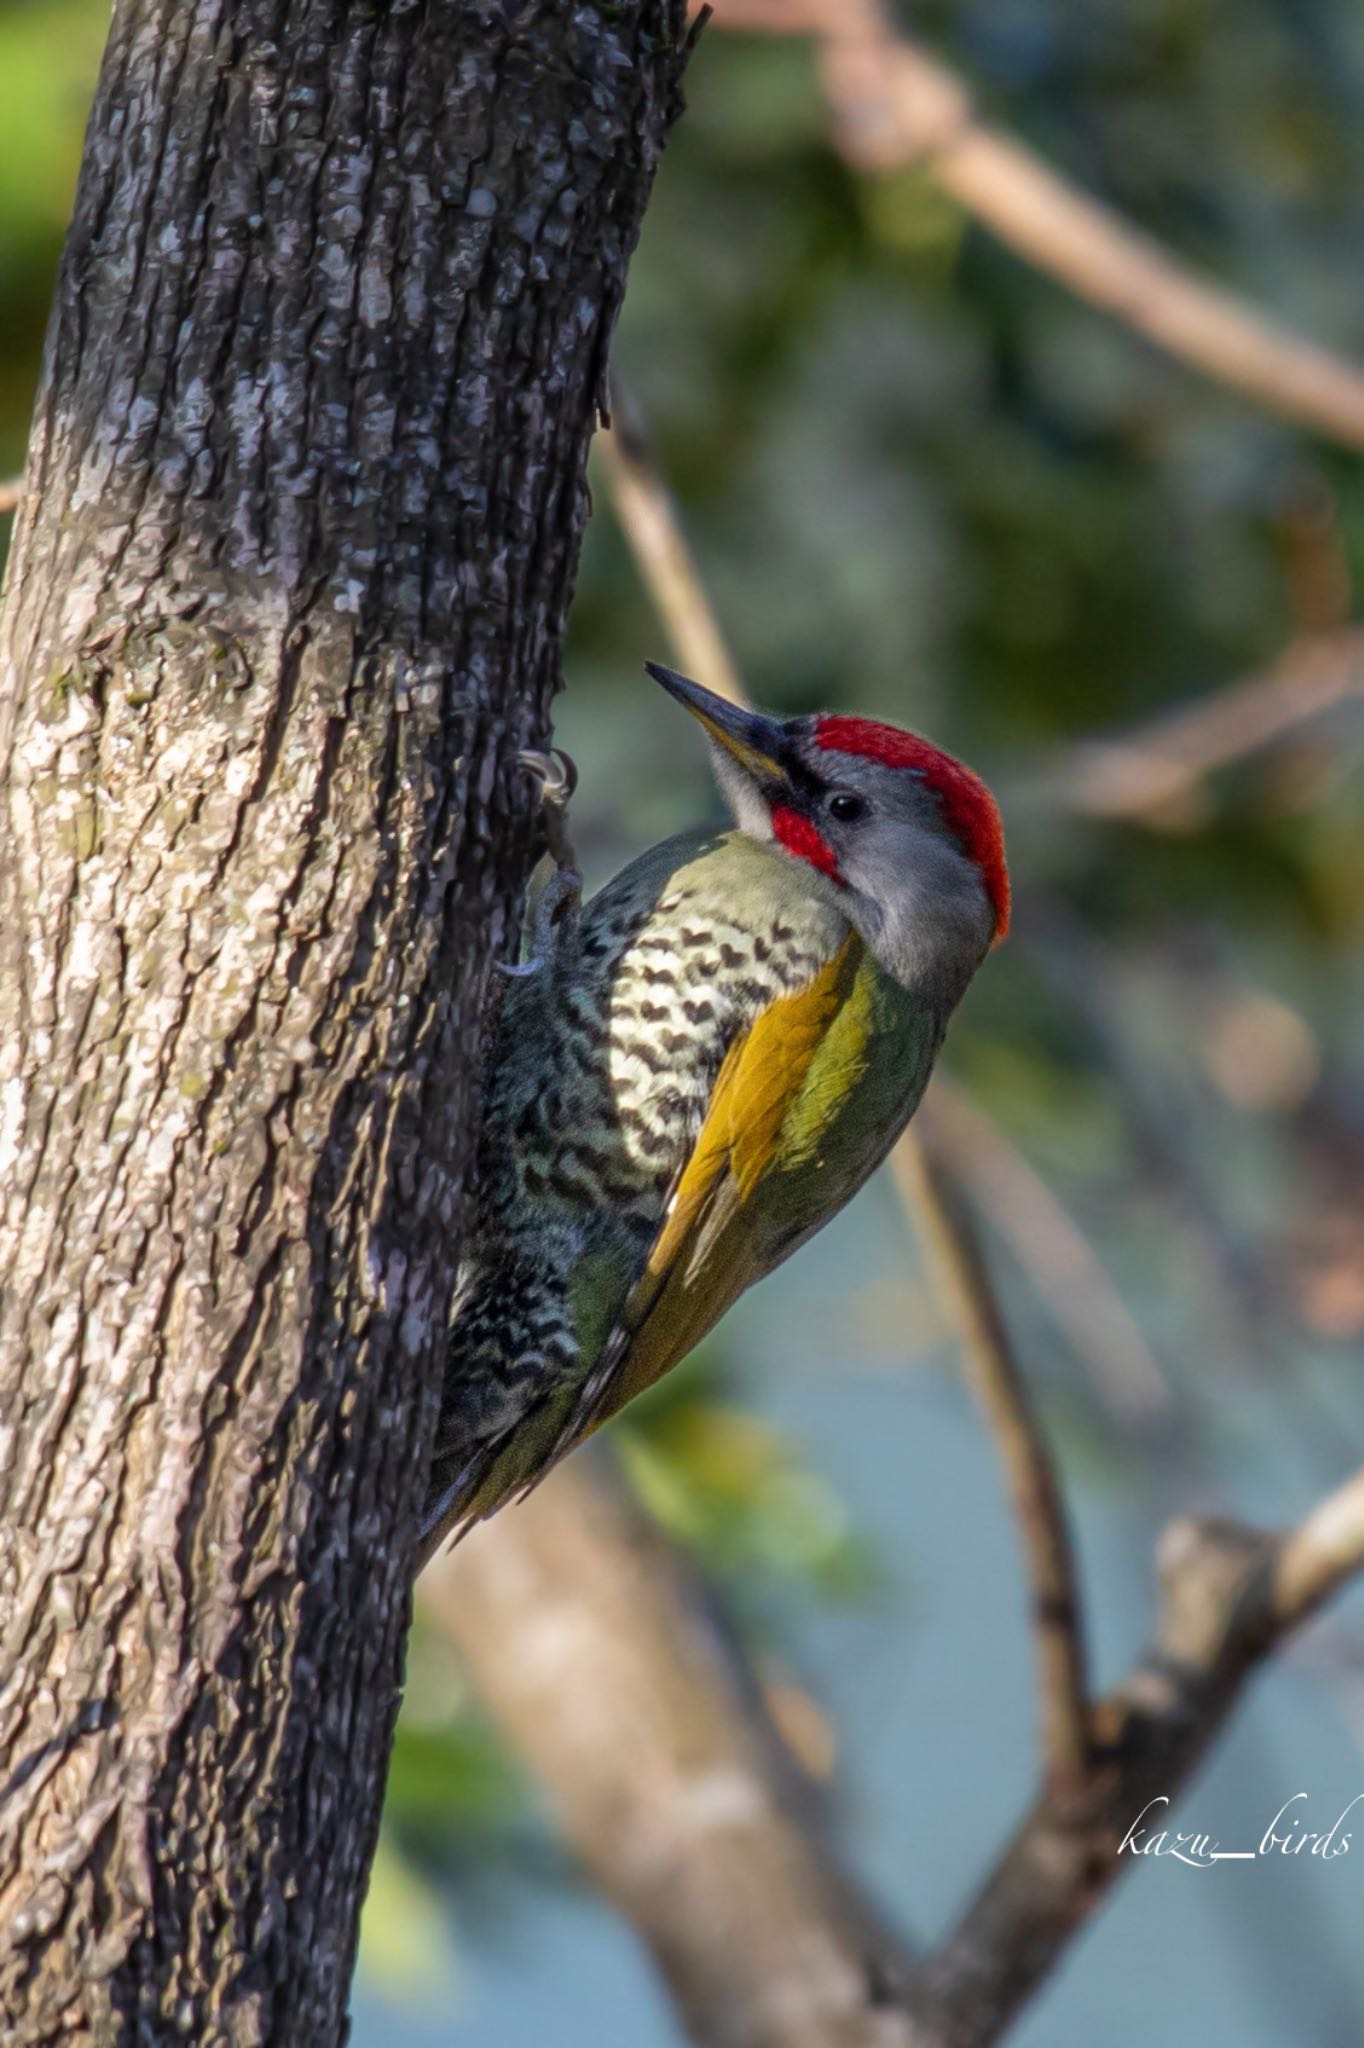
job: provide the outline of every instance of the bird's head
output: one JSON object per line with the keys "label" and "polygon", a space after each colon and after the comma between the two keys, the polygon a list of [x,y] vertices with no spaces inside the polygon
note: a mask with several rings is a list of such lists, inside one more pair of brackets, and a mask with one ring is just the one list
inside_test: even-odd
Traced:
{"label": "bird's head", "polygon": [[839,891],[850,919],[892,974],[908,986],[927,979],[967,980],[990,945],[1005,936],[1010,916],[1010,889],[1000,814],[988,787],[971,769],[916,734],[871,719],[829,714],[778,720],[742,709],[661,665],[646,663],[647,671],[700,721],[709,736],[718,781],[744,834],[776,844]]}

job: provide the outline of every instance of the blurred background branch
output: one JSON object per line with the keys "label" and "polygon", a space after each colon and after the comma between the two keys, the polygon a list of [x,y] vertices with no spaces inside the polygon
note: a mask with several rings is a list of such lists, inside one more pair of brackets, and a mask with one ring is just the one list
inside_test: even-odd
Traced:
{"label": "blurred background branch", "polygon": [[597,437],[595,452],[607,477],[612,506],[680,669],[733,702],[744,701],[742,683],[653,452],[643,415],[617,376],[610,384],[610,420]]}
{"label": "blurred background branch", "polygon": [[1092,1245],[1048,1185],[996,1123],[942,1070],[936,1074],[918,1114],[919,1135],[1034,1281],[1038,1297],[1074,1346],[1105,1406],[1127,1426],[1139,1431],[1159,1424],[1169,1416],[1172,1399],[1166,1375]]}
{"label": "blurred background branch", "polygon": [[1051,1776],[978,1895],[935,1951],[918,1960],[847,1876],[828,1842],[816,1789],[792,1756],[709,1589],[587,1454],[576,1457],[515,1510],[482,1527],[430,1567],[417,1588],[420,1611],[458,1645],[502,1731],[545,1787],[568,1842],[653,1955],[692,2037],[710,2048],[982,2048],[998,2039],[1132,1862],[1119,1845],[1150,1800],[1174,1801],[1254,1673],[1364,1562],[1364,1472],[1320,1503],[1298,1528],[1276,1537],[1232,1523],[1174,1522],[1161,1540],[1158,1630],[1143,1659],[1094,1709],[1087,1753]]}
{"label": "blurred background branch", "polygon": [[692,2037],[717,2048],[887,2048],[909,2037],[892,2023],[911,1969],[908,1954],[841,1870],[822,1827],[817,1789],[801,1771],[774,1723],[762,1692],[702,1578],[612,1481],[605,1461],[588,1453],[560,1468],[519,1509],[477,1529],[419,1580],[418,1605],[460,1648],[498,1725],[546,1789],[565,1836],[604,1893],[635,1928],[657,1963]]}
{"label": "blurred background branch", "polygon": [[954,200],[1025,260],[1178,358],[1283,416],[1355,449],[1364,448],[1364,371],[1284,328],[1241,298],[1205,282],[1159,244],[1045,165],[1038,156],[981,118],[966,83],[895,28],[881,0],[717,0],[716,25],[749,32],[811,36],[816,44],[836,142],[853,167],[873,175],[921,163]]}
{"label": "blurred background branch", "polygon": [[1039,1732],[1043,1771],[1048,1780],[1067,1783],[1083,1773],[1090,1759],[1089,1700],[1084,1626],[1063,1499],[1046,1438],[1038,1425],[976,1231],[940,1155],[934,1152],[930,1141],[908,1134],[895,1146],[891,1162],[897,1185],[926,1245],[933,1274],[946,1299],[975,1401],[997,1449],[1028,1572],[1039,1685]]}
{"label": "blurred background branch", "polygon": [[1067,809],[1109,819],[1178,818],[1209,774],[1270,746],[1315,719],[1364,697],[1364,631],[1350,627],[1295,643],[1266,673],[1232,683],[1111,739],[1097,737],[1079,741],[1010,791],[1011,802],[1044,810]]}

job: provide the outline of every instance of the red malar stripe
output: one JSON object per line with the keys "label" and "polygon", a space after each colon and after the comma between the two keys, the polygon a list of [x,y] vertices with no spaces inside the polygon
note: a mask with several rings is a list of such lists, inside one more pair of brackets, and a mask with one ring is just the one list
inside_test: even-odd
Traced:
{"label": "red malar stripe", "polygon": [[771,820],[774,836],[782,847],[837,882],[842,883],[835,852],[810,820],[792,807],[778,805],[773,807]]}

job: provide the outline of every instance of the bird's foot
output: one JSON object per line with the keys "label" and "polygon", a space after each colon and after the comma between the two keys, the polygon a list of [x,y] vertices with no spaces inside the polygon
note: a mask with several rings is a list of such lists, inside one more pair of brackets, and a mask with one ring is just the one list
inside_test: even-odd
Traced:
{"label": "bird's foot", "polygon": [[521,752],[518,763],[540,780],[545,840],[555,868],[536,896],[530,922],[532,944],[528,958],[519,964],[499,963],[501,973],[511,978],[526,978],[539,973],[548,960],[558,967],[576,955],[582,883],[567,828],[567,807],[577,786],[578,771],[570,756],[556,747],[549,754],[529,750]]}
{"label": "bird's foot", "polygon": [[567,837],[567,809],[578,784],[578,770],[572,758],[562,749],[554,748],[547,753],[534,750],[523,750],[518,756],[518,764],[537,777],[541,785],[541,802],[545,813],[543,822],[548,845],[558,867],[571,866],[575,863]]}
{"label": "bird's foot", "polygon": [[510,978],[528,978],[539,973],[549,961],[557,969],[576,953],[578,917],[582,886],[580,873],[574,868],[560,867],[551,874],[538,894],[530,920],[531,952],[521,963],[498,963],[500,972]]}

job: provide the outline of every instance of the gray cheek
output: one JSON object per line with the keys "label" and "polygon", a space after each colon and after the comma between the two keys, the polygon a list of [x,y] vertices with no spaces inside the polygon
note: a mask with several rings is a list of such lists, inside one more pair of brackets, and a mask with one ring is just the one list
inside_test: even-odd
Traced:
{"label": "gray cheek", "polygon": [[952,1008],[987,952],[994,922],[977,869],[936,834],[912,832],[901,835],[894,849],[881,848],[857,867],[850,854],[853,920],[880,963],[901,985],[943,1009]]}

